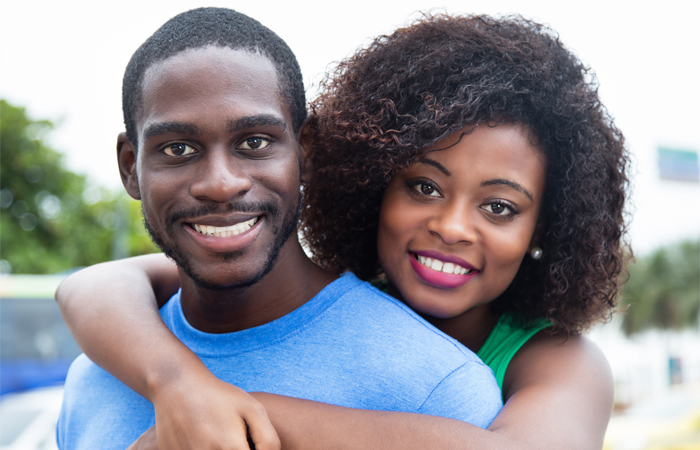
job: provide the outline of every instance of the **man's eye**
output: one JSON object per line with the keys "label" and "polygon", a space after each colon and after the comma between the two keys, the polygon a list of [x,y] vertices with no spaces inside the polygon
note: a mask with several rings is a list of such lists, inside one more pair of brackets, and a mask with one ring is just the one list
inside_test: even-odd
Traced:
{"label": "man's eye", "polygon": [[246,150],[259,150],[267,148],[271,143],[269,140],[262,138],[258,137],[254,137],[245,140],[241,143],[240,148]]}
{"label": "man's eye", "polygon": [[180,143],[175,143],[177,144],[172,144],[163,149],[163,151],[166,155],[175,157],[178,156],[186,156],[192,154],[197,151],[188,145]]}
{"label": "man's eye", "polygon": [[491,213],[502,216],[509,216],[514,214],[513,210],[507,205],[503,203],[496,202],[484,205],[484,209]]}

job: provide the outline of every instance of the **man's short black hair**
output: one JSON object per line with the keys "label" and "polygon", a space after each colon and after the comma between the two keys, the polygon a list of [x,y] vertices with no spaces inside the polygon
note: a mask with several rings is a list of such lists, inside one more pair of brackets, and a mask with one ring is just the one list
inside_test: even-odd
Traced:
{"label": "man's short black hair", "polygon": [[179,14],[168,21],[141,45],[131,58],[127,66],[123,80],[122,95],[123,112],[127,138],[138,149],[138,140],[136,125],[141,107],[142,98],[141,93],[144,74],[150,66],[188,49],[195,49],[211,45],[256,53],[263,55],[271,60],[275,66],[278,74],[280,93],[290,106],[293,130],[297,133],[307,116],[305,94],[301,72],[297,61],[292,51],[280,37],[257,21],[245,15],[230,9],[209,7],[195,9]]}

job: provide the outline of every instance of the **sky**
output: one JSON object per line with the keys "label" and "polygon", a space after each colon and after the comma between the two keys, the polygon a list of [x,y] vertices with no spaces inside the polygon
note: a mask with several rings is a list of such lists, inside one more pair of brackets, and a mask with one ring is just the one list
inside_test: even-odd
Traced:
{"label": "sky", "polygon": [[58,125],[48,138],[53,147],[66,154],[69,169],[88,175],[92,185],[117,189],[121,186],[116,163],[116,135],[124,129],[121,113],[121,77],[132,52],[165,21],[180,12],[200,6],[226,6],[256,18],[285,39],[299,59],[310,99],[316,93],[314,86],[329,67],[367,43],[373,37],[409,23],[421,10],[454,14],[516,14],[547,24],[559,33],[563,42],[597,73],[601,98],[623,133],[633,158],[630,237],[635,252],[642,255],[664,244],[700,236],[700,184],[659,180],[656,157],[658,146],[700,151],[700,29],[697,25],[700,3],[695,0],[652,2],[601,0],[570,2],[542,0],[515,1],[491,0],[484,2],[444,0],[404,0],[400,1],[354,0],[350,2],[306,1],[230,1],[226,2],[126,0],[116,2],[58,1],[7,1],[0,3],[0,97],[25,108],[33,119],[50,119]]}

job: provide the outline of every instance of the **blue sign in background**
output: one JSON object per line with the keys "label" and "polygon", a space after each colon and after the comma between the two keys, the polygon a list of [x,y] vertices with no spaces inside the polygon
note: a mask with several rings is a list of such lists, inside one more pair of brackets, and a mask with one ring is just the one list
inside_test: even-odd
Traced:
{"label": "blue sign in background", "polygon": [[658,148],[658,162],[661,179],[680,181],[696,182],[700,182],[700,166],[698,162],[698,154],[696,151],[671,149],[665,148]]}

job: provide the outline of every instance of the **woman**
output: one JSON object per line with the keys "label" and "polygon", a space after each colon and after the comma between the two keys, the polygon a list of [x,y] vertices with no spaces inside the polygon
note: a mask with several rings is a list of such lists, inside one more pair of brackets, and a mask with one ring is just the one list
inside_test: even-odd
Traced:
{"label": "woman", "polygon": [[[453,420],[410,414],[355,410],[267,394],[252,394],[264,406],[284,448],[372,448],[577,449],[600,448],[612,405],[612,379],[604,356],[580,332],[612,313],[622,268],[627,157],[622,136],[598,99],[594,77],[559,41],[552,31],[521,18],[435,16],[381,37],[342,64],[323,82],[323,93],[313,104],[314,182],[306,186],[301,228],[317,263],[339,273],[350,269],[361,278],[385,283],[388,291],[421,314],[427,320],[474,351],[492,367],[502,389],[505,406],[487,431]],[[155,404],[159,448],[225,448],[232,433],[249,431],[258,448],[277,448],[274,439],[255,440],[265,416],[249,397],[217,379],[159,323],[154,295],[162,304],[177,287],[175,269],[159,255],[97,266],[70,278],[57,294],[65,319],[89,356]],[[155,439],[153,432],[138,442],[146,449]],[[90,325],[97,316],[111,319],[95,328]]]}

